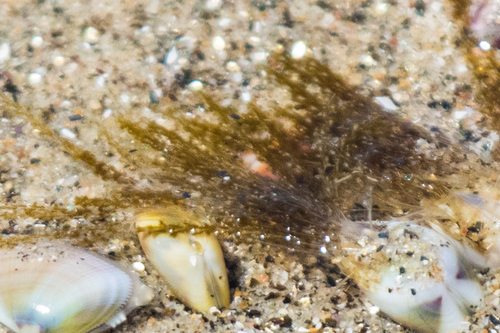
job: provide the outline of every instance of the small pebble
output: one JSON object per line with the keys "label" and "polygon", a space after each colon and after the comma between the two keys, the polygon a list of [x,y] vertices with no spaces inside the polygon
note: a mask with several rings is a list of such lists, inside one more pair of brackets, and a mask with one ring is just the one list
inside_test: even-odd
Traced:
{"label": "small pebble", "polygon": [[176,48],[177,47],[173,47],[168,53],[165,59],[165,64],[171,65],[172,64],[177,60],[178,56],[178,52]]}
{"label": "small pebble", "polygon": [[215,50],[219,51],[224,49],[226,45],[226,44],[223,38],[219,36],[214,36],[212,40],[212,46]]}
{"label": "small pebble", "polygon": [[76,115],[72,115],[67,118],[71,121],[75,121],[83,119],[82,118],[82,116],[77,114]]}
{"label": "small pebble", "polygon": [[390,98],[382,96],[379,96],[375,97],[375,102],[382,107],[385,111],[392,112],[393,112],[399,109],[398,108]]}
{"label": "small pebble", "polygon": [[250,43],[248,44],[255,45],[260,44],[261,40],[259,37],[255,36],[251,36],[248,41]]}
{"label": "small pebble", "polygon": [[4,63],[5,62],[10,59],[11,54],[11,50],[9,44],[10,43],[2,43],[0,46],[0,64]]}
{"label": "small pebble", "polygon": [[53,59],[53,63],[54,65],[59,67],[60,66],[64,65],[65,61],[64,57],[60,56],[55,56]]}
{"label": "small pebble", "polygon": [[68,100],[63,100],[60,105],[61,108],[69,109],[71,106],[71,102]]}
{"label": "small pebble", "polygon": [[368,308],[370,314],[375,315],[380,311],[379,307],[375,306],[372,306]]}
{"label": "small pebble", "polygon": [[100,75],[95,79],[95,88],[98,89],[102,89],[105,87],[107,80],[108,74],[105,73]]}
{"label": "small pebble", "polygon": [[199,90],[203,89],[203,84],[202,82],[198,80],[195,80],[190,83],[189,82],[188,88],[192,91],[201,91]]}
{"label": "small pebble", "polygon": [[220,0],[207,0],[205,4],[205,8],[208,10],[213,10],[218,9],[221,5],[222,1]]}
{"label": "small pebble", "polygon": [[381,2],[383,3],[378,3],[375,8],[375,14],[378,15],[382,15],[386,13],[388,9],[388,3],[387,3]]}
{"label": "small pebble", "polygon": [[479,42],[479,48],[483,50],[484,51],[489,51],[491,49],[491,45],[486,41],[485,42],[484,40]]}
{"label": "small pebble", "polygon": [[293,44],[291,52],[291,57],[295,59],[299,59],[305,56],[307,49],[307,45],[302,41],[298,41]]}
{"label": "small pebble", "polygon": [[128,107],[130,104],[130,96],[128,94],[124,93],[122,94],[121,94],[119,99],[122,106]]}
{"label": "small pebble", "polygon": [[238,73],[234,73],[231,78],[233,82],[238,83],[239,83],[243,81],[243,74],[240,72],[236,72]]}
{"label": "small pebble", "polygon": [[213,306],[209,309],[209,313],[214,314],[219,314],[221,313],[219,309],[217,307]]}
{"label": "small pebble", "polygon": [[229,61],[226,65],[226,69],[229,71],[234,72],[240,72],[240,68],[238,64],[237,63],[233,61]]}
{"label": "small pebble", "polygon": [[250,56],[253,63],[261,63],[266,62],[268,57],[269,53],[264,51],[259,51],[257,52],[252,52]]}
{"label": "small pebble", "polygon": [[221,28],[225,29],[229,27],[231,23],[231,19],[229,18],[221,18],[218,23]]}
{"label": "small pebble", "polygon": [[110,117],[111,117],[111,116],[113,112],[111,109],[108,109],[104,110],[104,111],[102,115],[103,118],[106,119]]}
{"label": "small pebble", "polygon": [[145,267],[143,263],[139,262],[134,262],[132,265],[133,269],[138,272],[143,272],[145,269]]}
{"label": "small pebble", "polygon": [[41,83],[42,81],[42,75],[38,73],[34,72],[35,73],[31,73],[28,77],[28,82],[32,85],[37,85]]}
{"label": "small pebble", "polygon": [[361,63],[366,66],[370,66],[374,65],[375,62],[371,55],[363,54],[362,56],[361,54],[360,61]]}
{"label": "small pebble", "polygon": [[76,134],[70,130],[66,128],[64,128],[60,130],[60,132],[61,136],[67,139],[74,139],[76,138]]}
{"label": "small pebble", "polygon": [[83,36],[84,41],[91,44],[94,44],[98,42],[100,35],[99,31],[95,28],[93,27],[89,27],[85,29]]}
{"label": "small pebble", "polygon": [[31,41],[31,46],[34,48],[38,48],[42,46],[43,44],[43,38],[40,36],[34,36]]}
{"label": "small pebble", "polygon": [[241,94],[241,98],[243,102],[247,103],[251,101],[251,93],[249,92],[244,92]]}

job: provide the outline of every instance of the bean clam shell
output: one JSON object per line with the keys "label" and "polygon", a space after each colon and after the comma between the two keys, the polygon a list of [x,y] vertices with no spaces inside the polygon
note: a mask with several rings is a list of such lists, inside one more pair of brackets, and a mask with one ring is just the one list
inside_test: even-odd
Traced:
{"label": "bean clam shell", "polygon": [[152,290],[141,283],[137,277],[124,271],[119,265],[85,250],[64,245],[52,246],[37,245],[34,250],[22,246],[11,249],[1,249],[0,254],[0,322],[15,332],[30,332],[71,333],[99,332],[114,327],[124,321],[126,314],[136,307],[147,304],[153,297]]}
{"label": "bean clam shell", "polygon": [[[483,294],[474,268],[486,268],[487,261],[483,256],[445,234],[438,226],[426,227],[410,222],[395,222],[391,221],[372,226],[380,229],[373,233],[368,224],[363,231],[352,222],[347,222],[346,233],[352,235],[344,242],[343,247],[346,255],[342,263],[363,290],[368,299],[382,311],[398,322],[419,332],[432,333],[447,333],[467,328],[467,320],[483,302]],[[358,241],[354,241],[353,235],[358,237]]]}
{"label": "bean clam shell", "polygon": [[223,254],[217,239],[213,233],[209,231],[209,222],[177,206],[172,206],[163,210],[147,212],[138,216],[136,224],[140,242],[147,257],[155,267],[172,292],[187,305],[197,311],[208,312],[212,307],[221,308],[228,308],[230,303],[229,298],[229,289],[226,269]]}

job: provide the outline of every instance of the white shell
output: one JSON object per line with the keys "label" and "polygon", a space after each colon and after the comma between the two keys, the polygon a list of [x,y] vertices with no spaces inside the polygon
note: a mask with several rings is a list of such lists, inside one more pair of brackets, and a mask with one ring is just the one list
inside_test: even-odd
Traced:
{"label": "white shell", "polygon": [[[347,255],[343,263],[352,274],[371,302],[396,321],[419,332],[429,332],[446,333],[467,329],[467,319],[483,301],[483,293],[472,267],[484,267],[486,261],[482,256],[447,236],[436,227],[436,230],[410,223],[394,222],[387,222],[383,226],[382,237],[375,235],[361,242],[363,247],[348,241],[343,245]],[[354,230],[351,224],[350,231]]]}
{"label": "white shell", "polygon": [[[208,312],[212,307],[223,308],[228,308],[230,303],[229,298],[229,289],[226,269],[222,251],[217,239],[212,232],[204,232],[203,228],[207,227],[207,222],[202,221],[192,213],[174,205],[162,211],[156,211],[143,214],[138,217],[136,224],[140,241],[146,255],[155,267],[173,293],[187,305],[197,311]],[[193,233],[189,232],[192,227],[198,230]],[[180,228],[185,230],[178,232],[174,232]],[[168,231],[172,229],[172,234]]]}
{"label": "white shell", "polygon": [[152,290],[141,283],[135,275],[127,273],[110,260],[102,259],[88,251],[68,246],[51,246],[38,244],[34,249],[28,249],[27,245],[9,249],[0,249],[0,322],[15,332],[85,333],[90,331],[97,332],[116,326],[125,320],[126,314],[136,307],[147,304],[153,297]]}

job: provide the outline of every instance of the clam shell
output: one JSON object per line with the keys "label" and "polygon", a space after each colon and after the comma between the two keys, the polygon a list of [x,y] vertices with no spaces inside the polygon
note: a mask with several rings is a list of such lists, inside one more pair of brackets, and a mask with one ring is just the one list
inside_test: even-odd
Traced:
{"label": "clam shell", "polygon": [[500,192],[497,188],[483,187],[478,194],[462,193],[453,193],[438,200],[424,202],[424,210],[427,215],[429,220],[434,219],[447,221],[441,224],[447,233],[452,237],[466,244],[482,253],[487,260],[487,264],[492,268],[500,268]]}
{"label": "clam shell", "polygon": [[124,271],[116,264],[84,250],[63,245],[54,247],[37,245],[34,251],[21,246],[13,249],[1,249],[0,254],[0,322],[15,332],[31,332],[71,333],[99,332],[124,322],[126,314],[136,307],[147,304],[153,297],[152,290],[141,283],[137,277]]}
{"label": "clam shell", "polygon": [[[448,333],[454,331],[461,331],[468,318],[483,301],[483,293],[474,271],[474,267],[485,267],[486,259],[476,252],[445,235],[437,226],[432,229],[411,223],[387,222],[377,226],[379,230],[371,234],[369,227],[364,228],[365,236],[358,227],[356,236],[362,236],[354,243],[352,237],[343,244],[346,255],[342,263],[363,290],[371,302],[396,321],[419,332],[429,332]],[[345,229],[351,232],[356,229],[351,225]]]}
{"label": "clam shell", "polygon": [[212,232],[203,231],[208,227],[208,221],[203,221],[192,213],[177,206],[173,206],[161,211],[153,211],[138,216],[136,224],[140,241],[146,255],[174,294],[187,305],[197,311],[206,312],[212,307],[223,308],[228,308],[230,303],[229,298],[229,289],[226,269],[223,254],[217,239]]}

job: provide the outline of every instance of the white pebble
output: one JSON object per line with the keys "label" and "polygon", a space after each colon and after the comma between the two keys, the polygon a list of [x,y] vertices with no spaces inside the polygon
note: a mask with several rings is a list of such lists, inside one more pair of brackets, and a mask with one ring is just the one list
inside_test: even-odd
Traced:
{"label": "white pebble", "polygon": [[299,327],[297,330],[297,332],[306,333],[306,332],[310,332],[311,331],[307,328],[303,327]]}
{"label": "white pebble", "polygon": [[238,83],[242,82],[243,78],[243,73],[239,72],[237,72],[232,75],[232,81],[236,83]]}
{"label": "white pebble", "polygon": [[11,50],[9,44],[7,43],[2,43],[0,46],[0,65],[10,59],[11,54]]}
{"label": "white pebble", "polygon": [[268,58],[269,53],[264,51],[260,51],[256,52],[252,52],[250,56],[253,63],[261,63],[267,61],[267,56]]}
{"label": "white pebble", "polygon": [[251,36],[248,41],[251,45],[256,45],[260,44],[261,40],[259,37],[255,36]]}
{"label": "white pebble", "polygon": [[34,36],[31,41],[31,46],[35,48],[38,48],[42,46],[43,44],[43,38],[40,36]]}
{"label": "white pebble", "polygon": [[239,321],[236,321],[234,325],[235,328],[238,329],[243,329],[245,327],[244,324]]}
{"label": "white pebble", "polygon": [[221,0],[207,0],[205,4],[205,8],[209,10],[214,10],[219,8],[222,2]]}
{"label": "white pebble", "polygon": [[34,72],[35,73],[31,73],[28,77],[28,82],[32,85],[37,85],[41,83],[42,79],[42,75],[38,73]]}
{"label": "white pebble", "polygon": [[63,100],[60,105],[61,108],[65,109],[69,109],[71,106],[71,102],[68,100]]}
{"label": "white pebble", "polygon": [[64,128],[60,130],[60,132],[61,136],[67,139],[74,139],[76,138],[76,134],[70,130],[66,128]]}
{"label": "white pebble", "polygon": [[285,316],[289,314],[288,310],[284,308],[281,308],[278,312],[280,316]]}
{"label": "white pebble", "polygon": [[325,246],[321,246],[320,248],[320,252],[323,254],[327,254],[327,250]]}
{"label": "white pebble", "polygon": [[361,63],[367,66],[371,66],[374,65],[375,62],[371,55],[363,54],[362,56],[361,54],[360,61]]}
{"label": "white pebble", "polygon": [[489,51],[491,49],[491,45],[486,41],[482,40],[484,41],[480,41],[479,44],[480,49],[484,50],[485,51]]}
{"label": "white pebble", "polygon": [[440,2],[436,1],[432,2],[432,3],[430,7],[432,11],[436,12],[440,12],[442,7],[442,4]]}
{"label": "white pebble", "polygon": [[130,104],[130,96],[128,94],[124,93],[122,94],[121,94],[119,99],[122,106],[128,107]]}
{"label": "white pebble", "polygon": [[108,75],[109,74],[105,73],[100,75],[95,79],[95,88],[98,89],[102,89],[105,87],[107,80]]}
{"label": "white pebble", "polygon": [[134,262],[132,265],[133,269],[138,272],[143,272],[145,269],[145,267],[143,263],[139,262]]}
{"label": "white pebble", "polygon": [[212,40],[212,46],[214,49],[219,51],[224,49],[226,45],[226,44],[223,38],[219,36],[214,36]]}
{"label": "white pebble", "polygon": [[221,28],[225,29],[229,27],[231,23],[231,19],[229,18],[221,18],[218,23]]}
{"label": "white pebble", "polygon": [[383,110],[384,108],[384,111],[391,112],[393,112],[397,110],[398,108],[390,98],[383,96],[378,96],[376,97],[375,98],[375,102],[382,107]]}
{"label": "white pebble", "polygon": [[310,304],[310,298],[308,297],[301,297],[303,298],[299,299],[299,303],[301,303],[303,307],[309,306]]}
{"label": "white pebble", "polygon": [[190,83],[189,82],[188,88],[192,91],[201,91],[199,90],[203,89],[203,84],[202,82],[198,80],[195,80]]}
{"label": "white pebble", "polygon": [[65,58],[61,56],[55,56],[53,59],[53,63],[54,65],[59,67],[60,66],[64,65],[65,62]]}
{"label": "white pebble", "polygon": [[375,8],[375,14],[378,15],[382,15],[386,13],[388,9],[388,4],[383,2],[382,3],[378,3]]}
{"label": "white pebble", "polygon": [[219,314],[221,313],[219,309],[217,307],[213,306],[209,309],[209,313],[214,314]]}
{"label": "white pebble", "polygon": [[251,101],[251,93],[249,92],[244,92],[241,94],[241,98],[243,102],[247,103]]}
{"label": "white pebble", "polygon": [[92,44],[94,44],[98,42],[100,35],[99,31],[95,28],[93,27],[90,27],[86,28],[83,35],[85,43],[86,42]]}
{"label": "white pebble", "polygon": [[375,315],[380,311],[379,307],[375,306],[372,306],[368,308],[370,314]]}
{"label": "white pebble", "polygon": [[307,50],[307,46],[304,41],[298,41],[294,43],[292,47],[291,54],[292,58],[297,59],[299,59],[305,56]]}
{"label": "white pebble", "polygon": [[467,117],[468,113],[466,110],[455,110],[457,111],[453,111],[452,116],[455,120],[459,121]]}
{"label": "white pebble", "polygon": [[229,61],[226,65],[226,69],[229,71],[234,72],[240,72],[240,68],[238,64],[237,63],[233,61]]}
{"label": "white pebble", "polygon": [[110,118],[113,112],[111,109],[107,109],[103,111],[102,117],[105,119],[109,118],[109,116]]}
{"label": "white pebble", "polygon": [[169,64],[168,65],[172,64],[177,60],[178,56],[178,52],[176,48],[177,47],[173,47],[167,54],[167,55],[165,58],[165,64]]}

